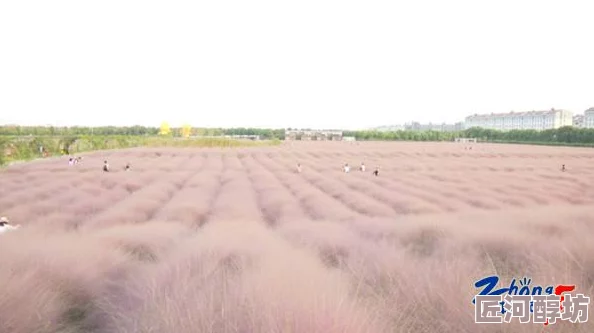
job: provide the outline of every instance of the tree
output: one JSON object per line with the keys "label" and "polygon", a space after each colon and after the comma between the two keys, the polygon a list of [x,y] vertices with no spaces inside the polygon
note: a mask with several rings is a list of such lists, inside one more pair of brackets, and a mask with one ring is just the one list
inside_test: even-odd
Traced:
{"label": "tree", "polygon": [[159,133],[159,135],[169,135],[171,133],[171,129],[168,123],[167,122],[163,122],[161,125]]}
{"label": "tree", "polygon": [[192,129],[192,127],[190,125],[186,124],[182,126],[181,133],[182,137],[187,138],[191,135]]}

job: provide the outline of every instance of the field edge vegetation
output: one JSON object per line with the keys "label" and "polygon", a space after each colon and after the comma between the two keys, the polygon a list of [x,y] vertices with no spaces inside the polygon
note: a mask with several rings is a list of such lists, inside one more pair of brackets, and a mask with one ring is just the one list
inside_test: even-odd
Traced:
{"label": "field edge vegetation", "polygon": [[[195,128],[191,127],[177,128],[167,128],[167,135],[162,135],[164,128],[138,126],[126,127],[107,126],[103,127],[63,127],[41,126],[0,126],[0,166],[13,161],[31,160],[36,158],[99,150],[141,147],[241,147],[269,145],[279,145],[285,138],[285,129],[234,128]],[[373,130],[351,131],[343,131],[343,135],[354,137],[359,141],[398,141],[441,142],[452,141],[458,137],[476,138],[479,142],[580,147],[594,147],[594,129],[564,127],[542,131],[532,130],[520,130],[502,131],[479,128],[473,128],[452,132],[403,130],[393,131],[377,131]],[[261,140],[241,140],[227,136],[258,136]],[[44,148],[44,153],[39,149]]]}
{"label": "field edge vegetation", "polygon": [[205,148],[222,148],[255,147],[281,144],[279,139],[253,141],[222,137],[209,137],[187,138],[164,136],[142,136],[120,135],[74,135],[72,136],[0,136],[0,167],[16,161],[27,161],[40,158],[51,157],[102,150],[121,149],[139,147],[169,147],[190,148],[194,147]]}
{"label": "field edge vegetation", "polygon": [[475,138],[480,142],[520,144],[550,145],[555,146],[573,146],[590,147],[594,146],[594,129],[588,128],[577,128],[568,126],[556,129],[540,130],[518,130],[502,131],[475,127],[463,130],[446,132],[434,131],[407,131],[403,130],[395,131],[350,131],[344,132],[344,136],[354,136],[357,140],[406,141],[452,141],[456,138],[464,137],[467,138]]}
{"label": "field edge vegetation", "polygon": [[[537,144],[546,145],[588,146],[594,146],[594,129],[567,126],[556,129],[541,130],[518,130],[502,131],[475,127],[457,131],[422,131],[408,130],[386,131],[369,130],[343,131],[343,136],[351,136],[361,141],[452,141],[458,137],[477,138],[480,142]],[[285,129],[259,128],[207,128],[191,127],[171,128],[165,123],[158,127],[131,126],[125,127],[106,126],[102,127],[75,127],[31,126],[16,126],[8,125],[0,126],[0,137],[17,137],[28,136],[43,137],[52,136],[67,137],[71,136],[80,137],[98,136],[103,137],[133,136],[150,137],[160,136],[173,138],[186,136],[195,137],[222,138],[226,136],[257,136],[263,140],[285,140]],[[168,135],[160,135],[165,131]]]}

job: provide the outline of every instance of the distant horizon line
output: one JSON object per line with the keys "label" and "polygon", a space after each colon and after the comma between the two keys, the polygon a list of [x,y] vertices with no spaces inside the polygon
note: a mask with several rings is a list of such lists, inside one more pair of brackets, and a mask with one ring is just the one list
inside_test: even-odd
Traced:
{"label": "distant horizon line", "polygon": [[[62,128],[100,128],[107,127],[122,128],[139,127],[160,129],[161,125],[156,126],[154,125],[141,125],[137,124],[133,125],[60,125],[44,124],[32,125],[30,124],[24,125],[16,123],[1,123],[0,127],[40,127],[47,128],[51,127]],[[250,129],[277,130],[325,130],[323,131],[334,130],[349,131],[364,130],[363,128],[355,129],[336,128],[314,127],[273,127],[251,126],[231,126],[227,127],[223,126],[218,126],[204,127],[189,125],[193,128],[204,129],[237,129],[241,128]],[[170,126],[170,128],[181,128],[186,125],[182,125],[180,126]]]}

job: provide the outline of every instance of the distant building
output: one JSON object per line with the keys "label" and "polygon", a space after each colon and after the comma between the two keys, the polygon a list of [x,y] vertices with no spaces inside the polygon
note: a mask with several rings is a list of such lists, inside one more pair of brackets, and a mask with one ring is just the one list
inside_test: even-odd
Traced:
{"label": "distant building", "polygon": [[374,130],[381,131],[397,131],[401,130],[412,131],[433,131],[448,132],[459,131],[464,129],[463,123],[461,122],[453,124],[445,124],[447,123],[436,124],[430,123],[426,124],[422,124],[418,122],[411,122],[403,125],[399,125],[385,126],[374,128]]}
{"label": "distant building", "polygon": [[583,128],[584,126],[584,120],[585,116],[583,115],[575,115],[573,118],[573,126],[577,128]]}
{"label": "distant building", "polygon": [[285,140],[291,140],[314,141],[341,141],[343,138],[343,131],[323,130],[286,130],[285,133]]}
{"label": "distant building", "polygon": [[388,126],[382,126],[373,128],[372,130],[381,131],[379,132],[395,131],[404,130],[406,126],[402,125],[390,125]]}
{"label": "distant building", "polygon": [[511,112],[507,113],[476,114],[465,118],[465,128],[479,127],[488,129],[503,130],[516,130],[527,129],[540,130],[553,129],[573,125],[573,116],[572,112],[565,110],[560,110],[553,109],[546,111]]}
{"label": "distant building", "polygon": [[475,138],[456,138],[455,137],[454,142],[459,143],[476,143],[479,141]]}
{"label": "distant building", "polygon": [[447,132],[451,132],[461,130],[463,130],[463,123],[449,124],[445,123],[437,124],[430,123],[426,124],[422,124],[417,122],[413,122],[408,124],[405,124],[404,129],[410,131],[432,131]]}
{"label": "distant building", "polygon": [[594,128],[594,107],[592,107],[585,111],[584,114],[583,127],[586,128]]}
{"label": "distant building", "polygon": [[251,140],[256,141],[260,140],[260,135],[225,135],[224,137],[228,138],[239,139],[247,139]]}
{"label": "distant building", "polygon": [[297,140],[297,137],[299,133],[299,131],[293,130],[286,130],[285,133],[285,140]]}

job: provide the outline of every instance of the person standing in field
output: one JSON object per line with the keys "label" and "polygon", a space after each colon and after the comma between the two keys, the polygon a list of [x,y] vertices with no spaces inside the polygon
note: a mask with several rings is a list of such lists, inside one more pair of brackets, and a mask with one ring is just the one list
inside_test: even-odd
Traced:
{"label": "person standing in field", "polygon": [[19,229],[20,227],[20,225],[16,225],[16,226],[11,225],[7,217],[0,217],[0,234],[1,234],[7,231]]}
{"label": "person standing in field", "polygon": [[345,173],[349,173],[350,171],[350,167],[347,162],[344,166],[344,171]]}
{"label": "person standing in field", "polygon": [[109,172],[109,165],[107,161],[107,160],[104,161],[103,170],[105,172]]}
{"label": "person standing in field", "polygon": [[373,173],[375,175],[373,176],[378,176],[379,174],[379,167],[376,167],[376,168]]}
{"label": "person standing in field", "polygon": [[365,164],[362,162],[360,167],[360,171],[363,172],[365,172],[366,168]]}
{"label": "person standing in field", "polygon": [[565,172],[566,170],[565,164],[563,164],[561,170],[561,171]]}
{"label": "person standing in field", "polygon": [[127,163],[125,167],[125,171],[129,171],[131,167],[130,164],[131,163]]}
{"label": "person standing in field", "polygon": [[302,172],[301,164],[299,163],[297,163],[297,172],[300,173]]}

